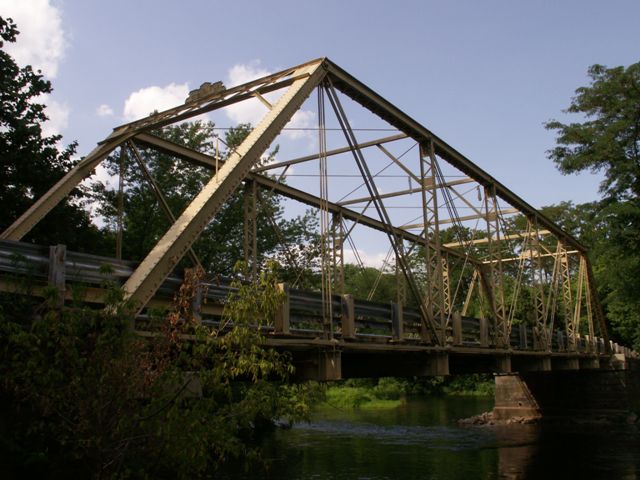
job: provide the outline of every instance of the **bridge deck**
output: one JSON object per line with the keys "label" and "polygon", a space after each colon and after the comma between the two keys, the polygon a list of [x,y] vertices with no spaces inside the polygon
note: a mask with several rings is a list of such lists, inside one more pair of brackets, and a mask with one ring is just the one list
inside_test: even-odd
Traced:
{"label": "bridge deck", "polygon": [[[536,370],[599,368],[610,364],[611,355],[606,352],[604,339],[581,337],[575,350],[569,351],[564,333],[560,330],[554,331],[551,351],[538,348],[531,327],[516,324],[511,332],[509,348],[495,348],[490,322],[478,318],[452,316],[447,346],[431,346],[420,337],[420,314],[418,310],[405,307],[398,316],[398,305],[354,299],[346,295],[333,297],[334,316],[331,331],[323,330],[321,293],[290,289],[286,303],[287,310],[280,313],[279,318],[266,320],[262,328],[270,346],[291,352],[295,363],[304,371],[306,364],[312,370],[322,374],[307,373],[302,376],[327,378],[361,376],[364,369],[377,371],[379,375],[431,375],[470,372],[500,372]],[[25,279],[29,279],[30,295],[43,295],[44,287],[52,280],[53,267],[61,270],[66,299],[78,298],[87,303],[103,304],[105,294],[105,282],[123,285],[136,267],[136,263],[82,253],[67,251],[61,266],[54,267],[49,247],[4,240],[0,242],[0,290],[19,294]],[[225,302],[232,289],[228,281],[217,279],[204,285],[206,300],[202,302],[201,315],[204,323],[217,325],[222,315]],[[171,275],[164,281],[149,306],[169,308],[182,281],[177,275]],[[627,349],[612,343],[612,350],[621,360],[632,353]],[[150,318],[143,312],[137,320],[137,328],[143,331]]]}

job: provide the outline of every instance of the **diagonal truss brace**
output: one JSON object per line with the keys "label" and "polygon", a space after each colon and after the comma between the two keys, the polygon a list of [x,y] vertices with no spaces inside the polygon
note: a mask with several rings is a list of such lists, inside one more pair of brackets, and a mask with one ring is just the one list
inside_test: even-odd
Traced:
{"label": "diagonal truss brace", "polygon": [[277,135],[313,90],[326,73],[319,63],[300,67],[296,74],[297,78],[258,125],[235,150],[165,234],[124,284],[125,296],[134,300],[141,309],[154,294],[158,287],[179,261],[226,200],[235,190]]}
{"label": "diagonal truss brace", "polygon": [[423,339],[429,342],[435,340],[435,344],[444,345],[445,340],[444,335],[431,310],[429,308],[429,302],[425,300],[415,280],[405,253],[402,239],[394,230],[388,214],[380,198],[380,194],[374,181],[371,173],[361,151],[355,147],[357,142],[330,78],[327,78],[327,83],[325,87],[328,93],[328,97],[348,143],[352,148],[354,159],[362,176],[375,208],[383,225],[386,234],[399,262],[404,275],[415,298],[418,302],[422,319],[422,333]]}

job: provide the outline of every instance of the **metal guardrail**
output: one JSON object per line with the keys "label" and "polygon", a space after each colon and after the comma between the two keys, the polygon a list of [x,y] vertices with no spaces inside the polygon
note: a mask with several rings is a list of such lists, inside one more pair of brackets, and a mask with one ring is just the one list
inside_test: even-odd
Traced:
{"label": "metal guardrail", "polygon": [[[353,340],[375,339],[382,341],[420,342],[421,318],[418,310],[406,307],[398,311],[398,307],[391,303],[381,303],[343,297],[334,294],[332,304],[331,335],[344,338],[345,319],[352,322]],[[11,291],[12,282],[18,292],[18,280],[29,279],[44,286],[48,280],[50,267],[50,248],[38,245],[4,240],[0,240],[0,282],[3,289]],[[133,272],[137,264],[133,262],[83,253],[67,251],[64,263],[64,276],[66,284],[77,284],[99,288],[107,282],[121,286]],[[322,297],[320,293],[291,289],[288,293],[287,328],[279,333],[294,336],[318,336],[324,334]],[[489,323],[476,318],[465,317],[460,319],[458,346],[492,348]],[[215,323],[219,322],[223,305],[233,289],[228,280],[203,283],[203,303],[219,308],[209,309],[209,314],[203,314],[203,321]],[[510,335],[510,347],[514,350],[535,351],[534,336],[531,327],[524,325],[514,325]],[[155,298],[171,302],[183,281],[178,275],[170,275],[159,288]],[[605,353],[604,339],[579,337],[577,347],[579,353]],[[552,332],[552,352],[567,352],[567,339],[561,330]],[[630,353],[630,349],[611,343],[613,353]],[[269,332],[275,330],[271,324],[266,327]],[[400,314],[401,321],[393,317]],[[352,320],[345,318],[353,314]]]}

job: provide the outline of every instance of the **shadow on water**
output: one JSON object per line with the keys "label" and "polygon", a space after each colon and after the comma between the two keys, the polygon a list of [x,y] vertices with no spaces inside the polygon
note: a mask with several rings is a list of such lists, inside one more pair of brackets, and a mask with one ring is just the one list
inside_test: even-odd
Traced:
{"label": "shadow on water", "polygon": [[396,409],[348,411],[329,409],[317,413],[312,422],[296,425],[292,429],[278,431],[266,444],[270,465],[268,472],[245,474],[226,474],[228,479],[260,478],[275,479],[366,479],[375,480],[398,479],[546,479],[635,479],[640,465],[640,436],[636,427],[620,426],[540,426],[531,425],[458,427],[455,421],[492,409],[492,400],[477,398],[435,398],[409,401]]}

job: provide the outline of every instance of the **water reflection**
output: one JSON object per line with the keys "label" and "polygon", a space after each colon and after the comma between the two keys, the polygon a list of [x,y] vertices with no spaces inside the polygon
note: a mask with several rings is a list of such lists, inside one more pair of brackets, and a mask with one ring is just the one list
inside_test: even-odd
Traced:
{"label": "water reflection", "polygon": [[226,478],[349,479],[439,479],[555,479],[635,479],[640,465],[640,436],[637,429],[625,426],[614,427],[608,426],[561,426],[541,427],[530,425],[517,425],[505,427],[457,427],[456,420],[491,409],[493,403],[487,399],[462,398],[458,399],[430,399],[410,402],[396,409],[381,411],[351,411],[329,410],[320,412],[312,423],[296,425],[290,430],[280,431],[268,442],[268,455],[272,465],[268,473],[233,474]]}

